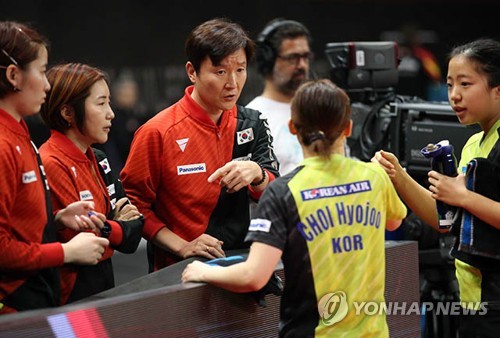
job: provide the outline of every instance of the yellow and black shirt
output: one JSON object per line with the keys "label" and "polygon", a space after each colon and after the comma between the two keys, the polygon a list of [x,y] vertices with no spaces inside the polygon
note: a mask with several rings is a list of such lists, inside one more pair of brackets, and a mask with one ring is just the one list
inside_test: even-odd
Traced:
{"label": "yellow and black shirt", "polygon": [[[456,274],[459,285],[461,302],[464,307],[478,309],[480,302],[488,302],[498,310],[500,306],[498,302],[500,294],[500,265],[498,260],[496,259],[467,254],[457,251],[455,247],[450,254],[455,258]],[[468,162],[474,158],[487,158],[499,138],[498,129],[500,126],[500,119],[493,126],[487,134],[480,132],[471,136],[462,150],[459,168],[459,172],[465,173]]]}
{"label": "yellow and black shirt", "polygon": [[[381,167],[375,164],[361,162],[338,155],[332,155],[329,160],[316,157],[305,159],[298,168],[272,183],[265,191],[250,225],[246,240],[265,243],[283,251],[282,259],[285,273],[285,289],[282,297],[280,336],[320,337],[345,336],[356,337],[367,334],[377,337],[388,336],[388,330],[384,314],[371,316],[357,315],[352,302],[384,302],[385,261],[384,234],[387,220],[396,220],[405,218],[407,209],[400,200],[388,177]],[[345,318],[331,325],[326,325],[319,316],[318,305],[323,296],[340,291],[346,295],[349,309]]]}

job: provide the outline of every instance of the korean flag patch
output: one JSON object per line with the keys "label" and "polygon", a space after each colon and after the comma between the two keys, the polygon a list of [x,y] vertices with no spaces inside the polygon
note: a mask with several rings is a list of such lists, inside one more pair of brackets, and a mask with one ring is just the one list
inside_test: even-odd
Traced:
{"label": "korean flag patch", "polygon": [[107,158],[106,158],[99,162],[99,163],[102,168],[103,169],[105,174],[109,173],[110,171],[111,173],[111,169],[108,161]]}
{"label": "korean flag patch", "polygon": [[237,144],[239,145],[244,144],[250,142],[254,140],[254,136],[253,129],[251,128],[250,128],[240,131],[237,132]]}

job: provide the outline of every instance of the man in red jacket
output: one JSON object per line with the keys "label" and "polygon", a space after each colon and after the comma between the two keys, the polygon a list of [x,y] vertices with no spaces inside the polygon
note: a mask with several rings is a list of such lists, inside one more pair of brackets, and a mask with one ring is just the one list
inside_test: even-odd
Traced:
{"label": "man in red jacket", "polygon": [[172,106],[160,112],[136,131],[129,156],[121,176],[126,193],[145,216],[144,237],[150,241],[150,248],[154,253],[150,257],[150,270],[156,270],[191,256],[201,256],[211,259],[224,256],[224,250],[244,248],[244,240],[249,224],[249,198],[257,199],[265,188],[278,174],[278,164],[274,155],[271,136],[265,120],[261,119],[260,112],[235,105],[247,78],[247,66],[255,45],[239,25],[222,19],[214,19],[201,24],[192,31],[186,40],[187,74],[193,85],[186,88],[184,97]]}

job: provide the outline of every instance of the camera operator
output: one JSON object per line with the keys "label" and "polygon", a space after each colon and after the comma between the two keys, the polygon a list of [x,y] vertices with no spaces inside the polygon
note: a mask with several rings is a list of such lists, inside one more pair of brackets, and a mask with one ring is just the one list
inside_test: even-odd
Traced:
{"label": "camera operator", "polygon": [[295,136],[290,133],[288,123],[291,117],[291,101],[298,87],[309,78],[310,65],[313,55],[311,51],[311,36],[308,29],[302,24],[294,20],[275,19],[268,24],[259,35],[257,39],[256,58],[258,71],[264,77],[265,83],[263,93],[252,100],[246,107],[260,111],[267,120],[273,139],[275,153],[280,163],[280,174],[283,175],[289,172],[297,166],[303,158],[300,145]]}

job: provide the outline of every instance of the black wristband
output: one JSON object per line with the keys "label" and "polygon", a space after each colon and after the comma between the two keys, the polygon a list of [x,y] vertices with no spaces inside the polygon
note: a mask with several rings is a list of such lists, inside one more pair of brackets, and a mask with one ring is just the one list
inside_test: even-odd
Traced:
{"label": "black wristband", "polygon": [[250,185],[255,187],[260,185],[264,182],[266,177],[266,173],[264,168],[260,163],[256,162],[254,162],[258,164],[261,169],[262,179],[255,183],[250,183]]}
{"label": "black wristband", "polygon": [[110,223],[108,221],[104,221],[104,225],[102,229],[100,229],[101,237],[108,238],[109,238],[112,229]]}

